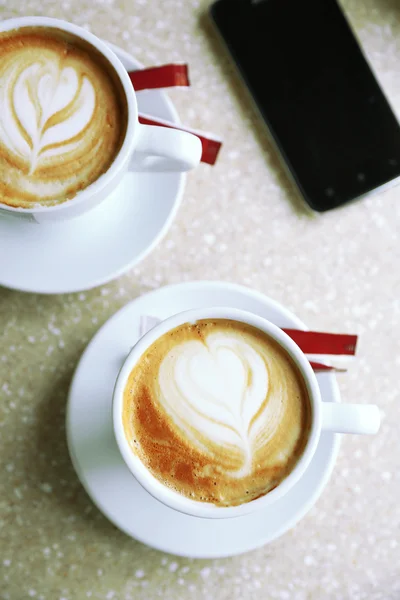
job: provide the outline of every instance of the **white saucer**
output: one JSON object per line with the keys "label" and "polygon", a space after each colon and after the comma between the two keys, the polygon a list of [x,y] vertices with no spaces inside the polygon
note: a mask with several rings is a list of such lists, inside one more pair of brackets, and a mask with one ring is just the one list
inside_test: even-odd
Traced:
{"label": "white saucer", "polygon": [[[303,323],[285,308],[267,297],[241,286],[212,282],[193,282],[165,287],[142,296],[130,303],[118,312],[100,329],[85,351],[78,365],[70,388],[67,411],[67,435],[70,454],[77,473],[87,492],[99,509],[119,528],[127,534],[148,545],[160,550],[178,555],[200,558],[226,557],[252,550],[274,540],[296,524],[313,505],[326,485],[334,466],[339,446],[339,434],[322,433],[317,451],[305,475],[283,499],[262,511],[235,519],[207,520],[188,516],[168,508],[153,498],[138,484],[125,465],[114,440],[111,415],[111,398],[116,377],[124,359],[139,335],[140,315],[164,318],[183,310],[202,306],[221,305],[241,308],[261,315],[282,327],[305,328]],[[340,397],[335,377],[331,374],[317,374],[318,380],[324,402],[340,402]]]}
{"label": "white saucer", "polygon": [[[0,218],[0,285],[18,290],[42,293],[58,293],[73,292],[92,288],[105,283],[119,276],[141,260],[152,250],[168,230],[177,211],[183,194],[185,175],[180,173],[128,173],[120,185],[102,204],[77,219],[51,224],[37,224],[6,217]],[[179,118],[171,101],[164,92],[151,90],[137,94],[139,111],[178,123]],[[128,70],[140,68],[140,64],[126,52],[109,44]]]}

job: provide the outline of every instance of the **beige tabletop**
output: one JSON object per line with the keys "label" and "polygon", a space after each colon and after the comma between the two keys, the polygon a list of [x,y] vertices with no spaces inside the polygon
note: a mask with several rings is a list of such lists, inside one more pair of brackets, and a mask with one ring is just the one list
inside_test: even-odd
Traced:
{"label": "beige tabletop", "polygon": [[[399,187],[329,214],[311,216],[301,210],[230,62],[216,44],[206,16],[208,0],[1,0],[1,17],[34,14],[68,19],[125,48],[146,65],[185,59],[190,64],[192,87],[188,94],[175,90],[171,95],[185,124],[220,134],[226,143],[215,168],[202,165],[189,176],[183,204],[167,237],[145,261],[117,281],[89,292],[49,297],[0,289],[1,398],[0,469],[0,596],[2,600],[154,599],[305,599],[398,600],[400,596],[400,411],[399,406],[400,336],[400,194]],[[72,374],[83,349],[102,323],[132,298],[166,284],[197,279],[224,280],[248,285],[284,303],[313,328],[359,333],[360,341],[358,361],[339,381],[343,402],[377,402],[383,411],[381,433],[374,438],[351,436],[344,438],[332,479],[314,508],[293,530],[268,546],[235,558],[216,560],[190,560],[162,554],[134,541],[115,528],[92,504],[74,473],[67,451],[64,424],[66,397]],[[396,0],[348,0],[343,4],[396,111],[400,115],[400,6]]]}

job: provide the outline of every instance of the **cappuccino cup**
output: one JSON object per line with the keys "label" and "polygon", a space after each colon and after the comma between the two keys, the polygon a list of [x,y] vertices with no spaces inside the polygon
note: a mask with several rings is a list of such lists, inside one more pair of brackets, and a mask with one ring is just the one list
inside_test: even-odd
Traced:
{"label": "cappuccino cup", "polygon": [[296,343],[278,327],[261,317],[239,309],[209,307],[182,312],[164,320],[139,339],[127,357],[116,380],[113,397],[113,423],[116,441],[126,465],[138,482],[155,498],[169,507],[189,515],[205,518],[237,517],[268,506],[283,497],[301,478],[315,454],[321,434],[325,431],[346,433],[375,434],[381,425],[378,406],[322,402],[317,380],[308,360]]}
{"label": "cappuccino cup", "polygon": [[2,66],[0,77],[0,91],[2,110],[0,117],[0,215],[19,217],[40,223],[68,219],[81,215],[102,202],[114,189],[127,171],[187,171],[197,166],[201,157],[201,141],[190,133],[167,128],[139,124],[136,95],[126,70],[117,56],[105,43],[86,30],[65,21],[44,17],[21,17],[0,22],[0,58]]}

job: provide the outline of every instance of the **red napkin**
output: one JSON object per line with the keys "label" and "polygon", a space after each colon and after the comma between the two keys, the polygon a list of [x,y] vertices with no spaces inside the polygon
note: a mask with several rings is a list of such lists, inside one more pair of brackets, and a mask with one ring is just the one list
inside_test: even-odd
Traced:
{"label": "red napkin", "polygon": [[152,67],[129,72],[128,73],[136,92],[146,89],[157,89],[173,87],[187,87],[190,85],[188,73],[188,65],[184,64],[167,64],[160,66]]}
{"label": "red napkin", "polygon": [[[347,334],[337,334],[290,329],[282,328],[283,331],[293,339],[304,353],[309,355],[344,356],[355,356],[358,336]],[[140,335],[144,335],[149,330],[160,322],[160,318],[142,315],[140,322]],[[310,360],[310,364],[315,372],[342,372],[346,370],[317,361]]]}

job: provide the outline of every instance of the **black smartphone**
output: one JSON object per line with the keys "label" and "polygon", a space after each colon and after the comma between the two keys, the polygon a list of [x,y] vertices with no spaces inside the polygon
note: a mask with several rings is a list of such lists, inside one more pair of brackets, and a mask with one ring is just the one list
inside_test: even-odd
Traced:
{"label": "black smartphone", "polygon": [[379,188],[396,183],[400,175],[400,126],[365,57],[345,16],[336,0],[219,0],[211,7],[211,15],[241,73],[302,196],[315,211],[326,211],[366,195]]}

